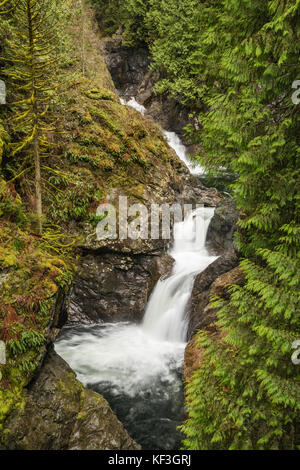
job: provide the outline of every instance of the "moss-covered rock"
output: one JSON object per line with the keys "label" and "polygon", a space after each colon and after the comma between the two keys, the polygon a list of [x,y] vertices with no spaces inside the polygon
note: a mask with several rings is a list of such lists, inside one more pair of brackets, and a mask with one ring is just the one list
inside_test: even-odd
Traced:
{"label": "moss-covered rock", "polygon": [[86,92],[86,96],[91,99],[96,100],[102,100],[117,101],[117,98],[115,94],[108,90],[104,88],[93,88],[95,89],[91,89]]}
{"label": "moss-covered rock", "polygon": [[81,450],[136,450],[140,447],[131,439],[127,432],[111,410],[107,402],[100,395],[83,387],[67,364],[52,350],[48,355],[39,374],[31,384],[25,394],[22,406],[11,413],[5,422],[2,434],[2,448],[13,450],[60,450],[64,449]]}

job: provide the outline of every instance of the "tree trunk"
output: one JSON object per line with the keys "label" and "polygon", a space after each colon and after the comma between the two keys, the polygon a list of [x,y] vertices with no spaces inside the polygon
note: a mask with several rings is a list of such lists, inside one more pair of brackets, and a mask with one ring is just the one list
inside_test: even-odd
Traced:
{"label": "tree trunk", "polygon": [[82,24],[82,52],[81,50],[82,56],[82,75],[85,76],[85,67],[86,69],[85,62],[85,7],[84,0],[81,0],[81,6]]}
{"label": "tree trunk", "polygon": [[38,230],[39,235],[42,235],[42,199],[41,180],[40,157],[40,151],[38,129],[39,124],[37,104],[35,82],[36,71],[35,64],[35,50],[33,34],[32,13],[30,0],[27,0],[28,33],[30,50],[31,54],[31,78],[32,82],[31,86],[32,98],[32,105],[34,120],[35,132],[33,142],[33,147],[35,170],[36,213],[37,214]]}
{"label": "tree trunk", "polygon": [[39,145],[38,136],[37,133],[34,139],[34,151],[35,173],[35,181],[36,203],[36,209],[38,224],[38,229],[39,235],[42,235],[43,228],[42,227],[42,198],[41,181],[40,158]]}

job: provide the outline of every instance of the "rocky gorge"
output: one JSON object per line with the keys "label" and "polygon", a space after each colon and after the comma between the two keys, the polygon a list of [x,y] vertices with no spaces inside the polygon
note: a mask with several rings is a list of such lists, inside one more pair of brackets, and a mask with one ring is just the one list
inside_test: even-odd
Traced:
{"label": "rocky gorge", "polygon": [[[112,410],[108,401],[95,391],[83,386],[67,363],[54,350],[53,346],[63,327],[69,328],[120,322],[141,323],[149,300],[158,281],[170,275],[174,261],[168,252],[169,242],[158,240],[98,241],[93,226],[85,224],[75,230],[81,234],[81,239],[76,248],[79,255],[76,274],[70,288],[61,288],[51,299],[52,306],[47,325],[46,343],[39,351],[37,368],[24,385],[24,393],[18,405],[5,413],[1,428],[1,449],[110,449],[129,450],[140,449],[140,445],[131,438],[123,425]],[[157,98],[153,93],[155,78],[149,68],[149,59],[145,50],[123,49],[118,38],[99,44],[99,61],[103,61],[103,54],[115,85],[106,69],[105,73],[106,81],[104,89],[110,93],[111,108],[105,109],[108,116],[117,109],[124,114],[124,119],[132,124],[132,130],[120,125],[117,134],[124,133],[131,139],[131,132],[139,133],[140,146],[148,154],[147,172],[140,171],[130,176],[129,187],[116,181],[109,188],[105,188],[109,202],[116,203],[120,195],[128,195],[130,202],[142,201],[145,205],[169,203],[198,204],[216,209],[207,233],[207,244],[211,253],[218,258],[196,277],[187,309],[189,342],[186,349],[184,369],[184,377],[187,381],[201,361],[202,352],[194,342],[194,335],[197,329],[205,329],[217,335],[215,311],[210,307],[210,297],[216,295],[226,298],[228,284],[243,282],[238,266],[238,255],[233,244],[233,240],[238,214],[230,198],[224,198],[216,189],[205,187],[197,176],[191,175],[186,166],[168,145],[155,121],[159,123],[164,129],[184,135],[183,129],[189,121],[188,112],[173,101]],[[128,106],[122,106],[119,102],[117,91],[125,98],[133,96],[149,110],[144,117]],[[160,154],[147,150],[143,132],[157,139]],[[173,411],[180,414],[175,421],[179,425],[183,419],[182,406],[182,390],[177,393],[178,404]],[[145,429],[137,427],[136,434],[143,433]],[[166,425],[166,436],[170,428]],[[3,285],[8,279],[3,277]],[[68,229],[73,230],[72,223]],[[190,144],[189,151],[194,149]]]}
{"label": "rocky gorge", "polygon": [[[236,232],[239,213],[235,208],[233,200],[229,197],[223,197],[216,191],[213,203],[207,196],[203,197],[205,190],[201,184],[200,179],[190,174],[186,185],[180,196],[186,201],[191,197],[193,203],[199,202],[205,205],[215,207],[215,214],[209,226],[207,236],[207,244],[212,253],[218,254],[218,259],[196,276],[191,297],[187,306],[188,328],[188,343],[185,354],[184,379],[188,381],[193,371],[199,368],[203,351],[196,346],[194,336],[198,329],[217,331],[214,325],[216,318],[216,310],[210,307],[210,298],[217,296],[225,299],[230,297],[226,286],[243,283],[244,277],[238,265],[238,253],[234,245],[234,233]],[[158,122],[164,129],[177,133],[183,140],[189,153],[193,153],[197,149],[187,140],[184,128],[192,121],[188,110],[174,100],[157,94],[154,90],[155,84],[159,79],[159,75],[150,69],[151,58],[146,48],[124,47],[122,41],[122,29],[110,39],[104,42],[104,51],[107,65],[119,94],[126,99],[135,98],[139,104],[145,107],[145,114]]]}
{"label": "rocky gorge", "polygon": [[181,450],[196,456],[185,464],[196,464],[202,450],[298,450],[300,441],[299,308],[300,277],[299,248],[299,137],[298,88],[300,20],[300,0],[212,2],[205,0],[0,0],[0,450],[99,450],[98,456],[109,464],[152,463],[138,452],[151,450],[154,464],[180,463]]}
{"label": "rocky gorge", "polygon": [[[168,246],[162,241],[128,241],[118,241],[103,245],[96,242],[82,248],[82,253],[79,272],[68,298],[66,309],[66,315],[70,328],[62,338],[62,351],[72,361],[67,344],[79,344],[91,329],[80,331],[80,325],[89,325],[114,322],[141,324],[152,292],[158,280],[166,278],[171,274],[174,261],[166,251]],[[168,201],[193,204],[201,204],[207,207],[216,207],[215,214],[208,228],[207,243],[210,251],[219,257],[212,264],[196,277],[192,294],[186,310],[189,342],[186,349],[183,377],[187,380],[198,365],[202,352],[194,343],[194,334],[199,329],[213,328],[217,313],[209,307],[210,296],[215,294],[218,285],[218,295],[225,298],[227,283],[241,281],[242,276],[238,269],[238,255],[233,244],[233,240],[238,214],[230,198],[223,198],[217,190],[203,186],[199,179],[188,171],[181,161],[177,168],[180,177],[178,185],[172,187],[173,191],[168,190]],[[184,397],[173,390],[174,395],[164,404],[158,396],[161,385],[158,381],[140,401],[136,396],[132,397],[126,392],[119,390],[112,393],[108,382],[102,382],[99,373],[96,383],[90,387],[106,396],[121,420],[144,448],[161,448],[172,449],[179,445],[180,435],[173,441],[170,437],[174,432],[172,426],[159,422],[162,431],[156,433],[163,436],[164,444],[156,437],[148,437],[147,422],[153,420],[153,409],[160,415],[162,408],[164,419],[170,418],[174,412],[169,405],[173,401],[179,425],[185,413],[179,403]],[[119,81],[112,72],[115,84],[124,100],[134,97],[141,105],[146,104],[140,96],[140,87],[136,86],[139,80],[144,81],[144,77],[148,72],[143,68],[148,64],[147,60],[141,60],[141,55],[145,57],[144,51],[131,50],[125,52],[117,49],[118,57],[117,64],[121,71],[125,69],[125,74],[119,76]],[[116,50],[106,46],[106,61],[111,69],[116,59]],[[160,196],[160,191],[153,191],[146,195],[148,203],[155,201],[163,202],[167,200]],[[144,70],[134,73],[134,67],[129,74],[126,65],[135,63]],[[159,106],[161,115],[170,116],[166,111],[161,100]],[[80,370],[87,366],[82,362],[73,363]],[[177,118],[173,116],[169,121],[168,130],[175,131],[170,121]],[[144,113],[152,119],[151,108]],[[99,334],[100,340],[103,334],[100,327]],[[139,407],[144,411],[133,411]],[[110,199],[116,200],[116,193]],[[146,410],[152,407],[152,413]]]}

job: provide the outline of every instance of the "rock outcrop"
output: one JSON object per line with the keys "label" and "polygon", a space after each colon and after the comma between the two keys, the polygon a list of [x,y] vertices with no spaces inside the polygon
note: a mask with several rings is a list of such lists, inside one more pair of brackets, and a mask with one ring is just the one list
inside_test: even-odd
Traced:
{"label": "rock outcrop", "polygon": [[149,67],[151,61],[149,51],[143,47],[127,47],[122,45],[122,30],[119,30],[113,37],[105,41],[103,49],[105,53],[107,66],[110,72],[115,85],[121,95],[127,98],[135,97],[140,104],[144,105],[147,109],[147,115],[149,115],[165,129],[176,132],[193,151],[193,147],[186,141],[184,128],[190,123],[196,123],[190,116],[190,109],[185,107],[176,100],[165,95],[157,95],[154,91],[154,86],[160,78],[158,73],[150,70]]}
{"label": "rock outcrop", "polygon": [[207,290],[202,291],[209,282],[210,275],[216,269],[224,270],[226,265],[235,264],[236,257],[219,259],[219,265],[212,268],[211,273],[206,273],[209,279],[205,280],[205,272],[197,278],[198,282],[194,289],[195,291],[200,288],[201,293],[193,296],[192,300],[194,317],[190,326],[190,332],[191,338],[186,348],[184,366],[184,381],[189,382],[193,374],[200,367],[204,357],[204,349],[198,346],[197,341],[197,337],[194,333],[199,329],[203,330],[213,336],[216,341],[220,340],[223,334],[219,328],[215,323],[217,319],[217,310],[212,307],[209,302],[209,298],[217,296],[225,300],[229,300],[230,294],[228,289],[232,284],[241,285],[244,280],[244,275],[239,266],[236,267],[222,274],[209,286]]}
{"label": "rock outcrop", "polygon": [[208,246],[218,252],[218,253],[223,252],[230,251],[235,249],[234,244],[234,234],[237,229],[237,223],[239,216],[239,212],[236,208],[234,202],[235,201],[231,198],[224,199],[217,205],[214,216],[210,224],[207,235],[207,242]]}
{"label": "rock outcrop", "polygon": [[220,280],[220,276],[232,271],[238,265],[238,259],[237,255],[234,251],[230,251],[221,256],[196,277],[188,309],[189,319],[188,337],[190,340],[198,329],[203,329],[208,325],[216,320],[216,311],[207,309],[214,284]]}
{"label": "rock outcrop", "polygon": [[27,391],[23,408],[12,413],[5,424],[5,449],[12,450],[136,450],[141,449],[130,437],[110,408],[106,400],[96,393],[83,387],[65,361],[52,350],[48,354],[42,368],[35,379],[30,384]]}
{"label": "rock outcrop", "polygon": [[149,297],[158,279],[171,271],[174,260],[168,255],[164,253],[151,254],[146,252],[143,254],[135,255],[123,253],[110,253],[88,252],[81,259],[79,271],[66,304],[68,323],[84,323],[104,321],[138,321],[142,319]]}

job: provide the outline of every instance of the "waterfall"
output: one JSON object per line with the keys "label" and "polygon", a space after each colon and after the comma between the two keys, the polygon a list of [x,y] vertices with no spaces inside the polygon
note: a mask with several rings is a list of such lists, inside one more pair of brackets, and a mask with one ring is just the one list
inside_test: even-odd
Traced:
{"label": "waterfall", "polygon": [[181,424],[183,417],[183,386],[181,376],[186,345],[188,321],[186,317],[186,308],[192,292],[195,276],[216,259],[206,251],[205,242],[208,226],[214,210],[209,208],[201,208],[190,213],[183,222],[176,223],[174,227],[174,242],[169,252],[175,261],[172,273],[168,278],[159,280],[149,300],[142,325],[124,322],[65,327],[55,345],[57,352],[67,361],[83,383],[105,397],[132,437],[146,449],[179,449],[182,437],[176,427]]}
{"label": "waterfall", "polygon": [[200,208],[190,213],[185,221],[175,224],[174,231],[174,243],[173,247],[170,251],[170,255],[174,258],[175,262],[172,274],[169,278],[165,279],[159,280],[149,301],[145,314],[143,325],[144,330],[162,340],[183,342],[186,341],[186,337],[188,325],[188,320],[185,316],[186,306],[191,295],[195,276],[216,259],[216,257],[210,256],[205,247],[205,241],[209,223],[214,214],[214,210],[210,208]]}
{"label": "waterfall", "polygon": [[[192,161],[187,155],[187,151],[185,146],[178,135],[175,132],[163,130],[162,131],[167,140],[169,145],[173,148],[181,160],[185,163],[189,170],[191,174],[196,175],[201,175],[205,174],[205,169],[195,162]],[[132,107],[142,114],[144,115],[147,110],[144,106],[138,103],[134,97],[131,97],[127,102],[124,98],[120,98],[120,100],[123,105],[127,105]]]}
{"label": "waterfall", "polygon": [[[173,271],[168,278],[159,280],[149,300],[142,324],[125,322],[68,326],[64,327],[55,345],[57,352],[67,361],[83,383],[105,397],[133,438],[145,449],[173,450],[179,448],[182,437],[177,428],[184,417],[184,396],[181,376],[187,337],[188,320],[186,316],[187,305],[192,293],[195,276],[217,258],[208,254],[205,245],[206,236],[209,224],[214,212],[213,208],[198,208],[185,217],[184,221],[175,223],[174,228],[174,241],[168,253],[175,259]],[[165,132],[165,136],[178,155],[186,164],[186,150],[178,137],[173,133]],[[146,110],[132,98],[127,104],[134,107],[143,114]]]}
{"label": "waterfall", "polygon": [[146,112],[147,111],[145,107],[144,106],[139,104],[134,97],[131,97],[127,102],[124,98],[120,98],[120,100],[123,105],[127,105],[132,107],[142,114],[144,115]]}
{"label": "waterfall", "polygon": [[104,381],[109,382],[116,393],[122,392],[133,398],[141,390],[148,387],[159,377],[167,383],[175,383],[172,369],[176,363],[176,369],[182,365],[187,333],[188,321],[185,315],[187,304],[190,298],[195,277],[217,258],[208,254],[204,245],[209,224],[214,212],[213,208],[199,208],[190,213],[183,222],[176,223],[174,227],[174,243],[169,252],[175,261],[172,273],[168,278],[159,280],[149,300],[146,310],[143,323],[139,325],[130,323],[113,323],[66,328],[56,344],[56,349],[78,374],[80,380],[86,384],[97,384]]}
{"label": "waterfall", "polygon": [[175,151],[182,161],[185,163],[189,170],[191,174],[196,175],[203,175],[205,172],[204,168],[195,162],[192,161],[187,155],[187,151],[185,146],[182,142],[178,135],[174,132],[172,132],[164,130],[163,132],[169,144]]}

